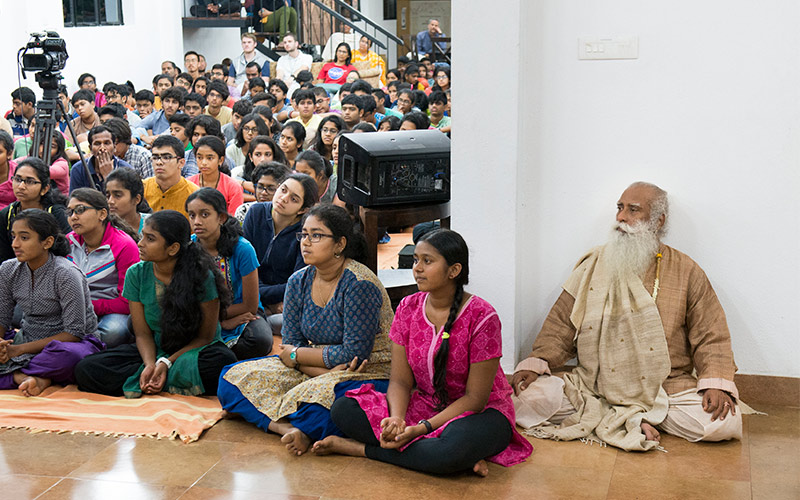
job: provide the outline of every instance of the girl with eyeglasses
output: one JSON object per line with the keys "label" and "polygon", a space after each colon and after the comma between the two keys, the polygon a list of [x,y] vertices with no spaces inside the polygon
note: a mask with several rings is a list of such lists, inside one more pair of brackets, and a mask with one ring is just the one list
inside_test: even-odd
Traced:
{"label": "girl with eyeglasses", "polygon": [[14,253],[11,247],[11,228],[13,220],[19,212],[31,208],[38,208],[53,215],[63,235],[71,231],[65,212],[65,197],[57,190],[52,189],[49,169],[41,159],[28,157],[17,164],[14,174],[10,180],[16,200],[0,211],[0,222],[6,229],[0,231],[0,262],[14,258]]}
{"label": "girl with eyeglasses", "polygon": [[283,341],[278,355],[238,363],[228,368],[221,376],[218,395],[221,404],[228,412],[237,413],[264,430],[281,434],[281,440],[292,455],[302,455],[316,441],[339,432],[330,417],[330,405],[349,390],[372,387],[385,391],[388,384],[390,353],[389,331],[393,315],[388,295],[379,280],[359,259],[364,257],[365,243],[345,209],[331,205],[317,205],[305,215],[302,231],[297,234],[306,266],[292,275],[286,287],[283,318]]}
{"label": "girl with eyeglasses", "polygon": [[256,200],[251,202],[245,202],[238,208],[235,214],[236,219],[243,224],[247,213],[250,207],[257,203],[261,203],[271,201],[280,185],[291,172],[285,164],[274,161],[269,162],[261,163],[255,170],[252,175],[255,180],[254,188]]}
{"label": "girl with eyeglasses", "polygon": [[283,309],[283,300],[287,281],[294,272],[304,266],[299,244],[295,235],[300,229],[300,220],[304,213],[317,202],[317,186],[313,179],[304,174],[292,173],[279,185],[271,201],[253,204],[247,213],[243,225],[244,236],[253,246],[256,252],[259,264],[259,295],[262,307],[269,314],[267,318],[276,336],[280,334],[280,315]]}
{"label": "girl with eyeglasses", "polygon": [[88,281],[94,312],[98,319],[98,336],[109,348],[134,341],[133,336],[128,327],[130,311],[128,302],[122,295],[126,271],[134,264],[140,260],[136,243],[137,233],[118,217],[110,213],[106,197],[101,193],[91,188],[80,188],[71,192],[67,207],[68,220],[73,230],[66,236],[71,248],[67,257],[83,272]]}
{"label": "girl with eyeglasses", "polygon": [[200,187],[211,187],[223,194],[227,204],[228,213],[234,213],[243,202],[243,189],[229,174],[224,167],[225,151],[224,143],[216,136],[207,136],[198,140],[194,148],[197,165],[201,172],[187,179]]}
{"label": "girl with eyeglasses", "polygon": [[398,307],[391,330],[391,377],[388,390],[384,393],[365,386],[334,402],[331,411],[332,420],[350,440],[333,435],[316,444],[313,451],[318,454],[337,453],[368,458],[431,474],[447,474],[470,470],[481,476],[488,475],[487,460],[506,466],[515,465],[525,460],[533,451],[531,444],[515,430],[515,413],[511,387],[499,363],[502,353],[502,337],[499,316],[488,302],[465,291],[469,273],[469,250],[462,237],[454,231],[443,229],[426,234],[416,245],[413,272],[420,292],[404,298]]}
{"label": "girl with eyeglasses", "polygon": [[279,162],[285,164],[286,160],[283,153],[275,142],[268,136],[257,136],[252,140],[248,149],[247,158],[243,166],[234,168],[231,173],[231,177],[239,182],[244,192],[244,202],[251,202],[256,200],[256,196],[254,183],[256,182],[253,176],[256,166],[268,162]]}
{"label": "girl with eyeglasses", "polygon": [[138,245],[141,261],[131,266],[126,275],[123,295],[129,302],[136,341],[85,358],[74,368],[79,390],[138,399],[143,394],[158,394],[162,392],[189,395],[215,394],[221,369],[236,361],[236,356],[221,340],[220,318],[230,303],[230,290],[210,255],[197,243],[191,240],[191,225],[182,213],[174,210],[161,210],[148,218]]}
{"label": "girl with eyeglasses", "polygon": [[137,242],[142,231],[145,219],[151,215],[152,210],[144,197],[144,188],[141,178],[134,169],[114,169],[106,178],[105,189],[110,213],[115,215],[124,221],[137,232]]}
{"label": "girl with eyeglasses", "polygon": [[228,145],[224,155],[228,157],[232,160],[236,167],[244,166],[246,161],[251,142],[258,136],[267,136],[270,132],[268,126],[261,116],[256,113],[251,113],[244,116],[236,136],[235,142]]}
{"label": "girl with eyeglasses", "polygon": [[221,193],[210,188],[202,188],[187,197],[186,208],[193,231],[192,240],[198,242],[213,258],[233,295],[232,303],[225,311],[221,322],[223,342],[234,352],[239,360],[254,358],[268,355],[272,349],[273,337],[272,332],[264,318],[264,313],[260,305],[258,281],[258,259],[252,246],[242,235],[242,230],[238,221],[227,213],[225,201]]}
{"label": "girl with eyeglasses", "polygon": [[333,143],[338,134],[347,128],[343,120],[340,116],[334,114],[326,117],[320,122],[314,143],[310,149],[317,152],[328,161],[332,161],[332,153]]}
{"label": "girl with eyeglasses", "polygon": [[18,310],[25,316],[24,326],[12,337],[0,340],[0,390],[17,388],[26,396],[37,396],[52,383],[69,384],[74,382],[74,366],[84,357],[104,349],[103,344],[95,336],[97,321],[91,305],[90,291],[83,273],[64,257],[69,254],[69,246],[53,216],[42,210],[33,208],[21,211],[14,220],[11,228],[15,259],[0,263],[0,331],[5,332],[12,326],[12,318]]}

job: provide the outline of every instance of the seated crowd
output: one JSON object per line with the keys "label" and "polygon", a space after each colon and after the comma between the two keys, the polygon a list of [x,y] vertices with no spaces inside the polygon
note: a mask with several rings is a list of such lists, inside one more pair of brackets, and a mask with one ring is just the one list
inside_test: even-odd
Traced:
{"label": "seated crowd", "polygon": [[[687,257],[659,242],[666,222],[666,193],[649,184],[634,184],[621,197],[613,241],[581,260],[535,343],[510,383],[501,369],[502,339],[499,315],[488,302],[464,290],[469,278],[468,247],[457,232],[438,228],[417,239],[413,272],[420,292],[405,298],[394,313],[379,278],[364,265],[365,241],[353,216],[336,194],[339,140],[348,133],[434,128],[450,134],[450,68],[425,61],[386,71],[376,62],[378,86],[351,77],[353,60],[373,60],[365,37],[356,51],[342,41],[318,75],[310,75],[310,60],[299,53],[294,35],[287,32],[274,79],[253,57],[253,35],[242,35],[243,56],[229,67],[216,63],[207,74],[204,59],[192,51],[185,55],[186,74],[168,60],[153,81],[153,92],[110,83],[100,93],[91,74],[81,75],[77,93],[60,92],[72,116],[60,117],[47,166],[32,149],[34,93],[24,87],[13,92],[12,133],[0,133],[0,218],[6,226],[0,235],[0,389],[14,388],[35,397],[51,384],[76,383],[81,390],[128,398],[161,392],[217,395],[223,407],[266,431],[278,433],[290,452],[363,456],[417,470],[440,474],[468,470],[487,475],[487,460],[507,466],[526,460],[533,447],[516,429],[517,422],[537,437],[597,439],[625,449],[656,448],[660,429],[692,440],[735,439],[741,432],[730,340],[722,310],[701,270]],[[561,379],[550,372],[578,354],[579,369]],[[609,328],[605,319],[619,317],[617,309],[632,312],[624,327]],[[610,374],[635,358],[644,371],[640,381],[631,368]],[[645,340],[618,345],[611,340],[641,335]],[[66,133],[68,120],[77,137]]]}

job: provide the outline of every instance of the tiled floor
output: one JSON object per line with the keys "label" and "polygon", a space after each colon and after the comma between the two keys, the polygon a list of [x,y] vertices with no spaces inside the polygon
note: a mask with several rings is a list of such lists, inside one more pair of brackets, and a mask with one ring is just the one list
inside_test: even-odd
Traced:
{"label": "tiled floor", "polygon": [[[367,460],[340,456],[292,456],[283,448],[277,436],[264,433],[242,420],[223,420],[193,444],[143,438],[110,438],[63,434],[30,434],[22,430],[0,430],[0,500],[49,499],[254,499],[494,499],[695,499],[800,499],[800,408],[757,405],[770,416],[745,416],[743,441],[693,444],[665,435],[662,444],[669,452],[630,453],[573,442],[561,443],[531,439],[536,451],[525,463],[507,469],[490,463],[490,477],[482,478],[466,473],[448,477],[430,476]],[[379,267],[396,267],[396,252],[410,240],[410,234],[393,235],[391,243],[379,246]]]}
{"label": "tiled floor", "polygon": [[489,477],[484,479],[466,473],[448,477],[434,477],[367,460],[340,456],[292,456],[282,447],[277,436],[265,434],[242,420],[223,420],[194,444],[144,438],[111,438],[47,434],[30,434],[21,430],[0,431],[0,498],[7,499],[193,499],[230,498],[263,499],[307,499],[330,498],[355,499],[395,498],[410,499],[535,499],[539,498],[656,499],[800,499],[800,408],[760,407],[770,416],[745,416],[743,441],[692,444],[666,435],[662,443],[668,452],[630,453],[575,442],[561,443],[531,439],[536,450],[526,463],[509,468],[491,464]]}

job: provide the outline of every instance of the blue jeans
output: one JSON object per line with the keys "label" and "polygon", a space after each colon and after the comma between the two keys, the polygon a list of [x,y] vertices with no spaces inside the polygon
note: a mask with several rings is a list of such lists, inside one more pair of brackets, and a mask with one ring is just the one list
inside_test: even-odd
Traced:
{"label": "blue jeans", "polygon": [[112,313],[103,316],[99,318],[97,330],[97,335],[106,345],[109,349],[126,343],[130,343],[134,341],[134,336],[129,328],[129,324],[130,316],[123,314],[116,314]]}

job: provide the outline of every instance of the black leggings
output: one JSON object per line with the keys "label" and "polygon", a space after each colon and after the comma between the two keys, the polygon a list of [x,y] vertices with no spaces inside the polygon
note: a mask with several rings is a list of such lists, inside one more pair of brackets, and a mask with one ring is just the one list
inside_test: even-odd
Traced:
{"label": "black leggings", "polygon": [[496,409],[487,409],[482,412],[458,419],[450,423],[438,437],[418,440],[402,451],[381,448],[365,413],[354,398],[342,397],[334,402],[331,408],[331,416],[333,421],[345,435],[365,444],[365,451],[368,458],[418,471],[436,474],[445,474],[469,470],[480,460],[498,454],[508,446],[512,438],[512,428],[507,418]]}
{"label": "black leggings", "polygon": [[[75,376],[79,389],[83,391],[115,396],[123,396],[123,385],[128,378],[136,373],[143,362],[136,344],[124,344],[109,350],[88,356],[79,362],[75,369]],[[224,366],[235,363],[237,359],[233,352],[221,342],[216,342],[201,349],[198,355],[198,367],[206,395],[216,395],[220,373]]]}
{"label": "black leggings", "polygon": [[249,322],[246,326],[237,340],[230,348],[239,360],[243,360],[266,356],[271,352],[273,345],[273,331],[265,318],[262,315],[255,320]]}

